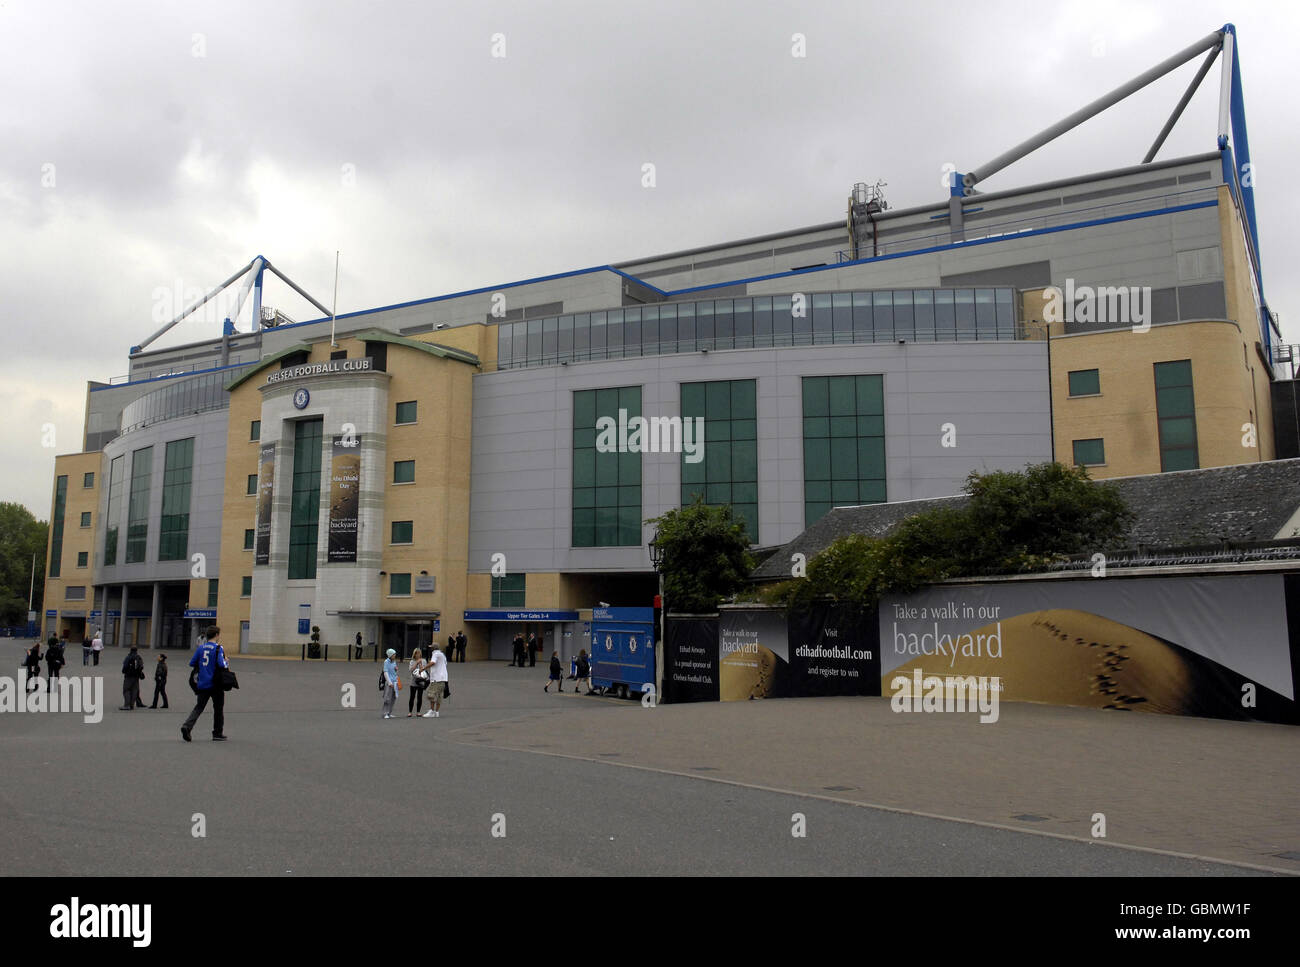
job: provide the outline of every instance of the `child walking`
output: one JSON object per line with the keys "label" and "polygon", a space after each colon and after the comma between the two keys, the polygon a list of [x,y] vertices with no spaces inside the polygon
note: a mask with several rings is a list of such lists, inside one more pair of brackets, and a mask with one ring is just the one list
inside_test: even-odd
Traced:
{"label": "child walking", "polygon": [[549,672],[549,680],[544,687],[544,691],[549,691],[549,684],[553,682],[557,684],[557,691],[562,693],[561,666],[557,651],[553,651],[550,661]]}

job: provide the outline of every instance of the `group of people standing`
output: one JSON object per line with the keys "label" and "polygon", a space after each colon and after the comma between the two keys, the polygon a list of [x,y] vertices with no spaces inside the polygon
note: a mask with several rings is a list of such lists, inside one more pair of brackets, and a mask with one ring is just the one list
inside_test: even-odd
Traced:
{"label": "group of people standing", "polygon": [[466,655],[467,640],[462,628],[456,635],[448,635],[446,652],[445,650],[445,656],[448,661],[458,661],[463,664],[466,660],[465,653]]}
{"label": "group of people standing", "polygon": [[54,679],[59,676],[60,670],[66,663],[64,652],[65,642],[52,635],[48,640],[45,655],[41,655],[39,639],[27,651],[23,664],[27,671],[26,682],[26,690],[39,689],[40,664],[43,659],[47,667],[47,691],[52,691]]}
{"label": "group of people standing", "polygon": [[513,648],[513,656],[509,667],[525,667],[525,662],[527,658],[528,667],[535,667],[537,657],[542,647],[540,639],[534,634],[529,632],[526,641],[522,633],[517,633],[512,642]]}
{"label": "group of people standing", "polygon": [[[448,658],[437,646],[433,646],[426,660],[419,647],[415,650],[408,666],[410,677],[408,688],[408,718],[414,717],[435,718],[440,717],[441,704],[450,694],[447,666]],[[383,719],[394,718],[393,710],[398,695],[403,687],[398,667],[397,651],[390,648],[387,652],[381,679],[384,692]],[[429,698],[429,709],[421,715],[420,711],[426,691]]]}

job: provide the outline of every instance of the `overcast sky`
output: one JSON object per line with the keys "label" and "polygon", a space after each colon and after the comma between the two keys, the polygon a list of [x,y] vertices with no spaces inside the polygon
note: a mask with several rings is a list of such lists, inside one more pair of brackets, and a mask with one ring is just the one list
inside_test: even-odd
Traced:
{"label": "overcast sky", "polygon": [[[179,293],[211,289],[260,252],[328,306],[332,296],[335,249],[342,250],[337,307],[344,312],[841,219],[852,183],[883,179],[892,208],[940,202],[943,165],[970,170],[1231,20],[1237,25],[1254,166],[1265,290],[1288,342],[1300,342],[1300,284],[1289,267],[1300,261],[1300,201],[1284,184],[1300,143],[1295,111],[1297,6],[1279,3],[1006,0],[965,4],[732,0],[621,2],[330,3],[299,0],[85,3],[0,1],[0,323],[4,328],[0,500],[18,500],[44,520],[50,512],[54,455],[81,449],[86,383],[126,374],[128,348],[150,336]],[[1192,63],[981,185],[991,191],[1138,163],[1196,69]],[[1218,64],[1158,157],[1173,158],[1216,149]],[[320,315],[270,275],[264,300],[301,320]],[[217,336],[220,324],[209,317],[180,325],[156,347]],[[655,187],[641,184],[646,163],[655,165]],[[42,446],[44,425],[54,424],[54,447]]]}

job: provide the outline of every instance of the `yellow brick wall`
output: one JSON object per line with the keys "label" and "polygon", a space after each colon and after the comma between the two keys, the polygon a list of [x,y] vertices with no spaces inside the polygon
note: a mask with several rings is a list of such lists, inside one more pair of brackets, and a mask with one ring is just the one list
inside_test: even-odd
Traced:
{"label": "yellow brick wall", "polygon": [[[254,377],[245,381],[231,393],[226,456],[226,468],[221,529],[221,547],[216,625],[222,628],[222,644],[231,654],[238,651],[240,622],[249,620],[251,599],[241,597],[242,577],[253,575],[253,550],[244,550],[244,531],[255,526],[257,495],[246,495],[248,476],[258,474],[260,441],[249,441],[251,422],[260,419],[262,398],[259,388],[265,380]],[[194,607],[206,607],[206,582],[198,581],[191,584],[191,602]],[[193,604],[198,594],[202,595],[202,604]]]}
{"label": "yellow brick wall", "polygon": [[[48,628],[42,611],[52,609],[62,611],[66,608],[88,612],[94,609],[93,573],[97,536],[100,532],[98,505],[101,476],[102,452],[57,455],[50,499],[49,528],[45,569],[46,576],[42,610],[37,614],[41,629]],[[53,548],[54,531],[53,527],[58,476],[68,477],[59,578],[48,578]],[[69,601],[65,597],[68,586],[85,586],[86,599]],[[84,475],[87,471],[96,474],[91,488],[83,487]],[[81,528],[80,522],[82,512],[90,512],[91,527]],[[77,568],[78,553],[87,554],[87,566]],[[54,633],[59,633],[67,626],[61,616]],[[69,638],[73,641],[80,641],[79,629]]]}

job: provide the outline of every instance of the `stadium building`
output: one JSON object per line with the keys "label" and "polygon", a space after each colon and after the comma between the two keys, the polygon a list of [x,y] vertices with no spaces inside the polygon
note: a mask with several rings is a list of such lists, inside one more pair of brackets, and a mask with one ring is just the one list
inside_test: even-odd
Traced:
{"label": "stadium building", "polygon": [[264,272],[279,271],[260,255],[207,297],[243,278],[233,319],[251,294],[253,328],[166,350],[148,347],[185,314],[130,351],[127,377],[88,385],[83,452],[56,458],[44,630],[77,639],[102,626],[108,643],[185,648],[214,619],[242,652],[298,654],[312,625],[336,648],[361,638],[403,652],[464,628],[472,657],[509,657],[509,639],[520,629],[543,634],[545,652],[577,653],[592,606],[651,604],[657,585],[647,550],[652,518],[693,499],[732,504],[756,546],[785,546],[835,507],[942,497],[959,492],[967,474],[1055,459],[1088,466],[1094,477],[1131,476],[1258,462],[1297,454],[1292,358],[1263,294],[1234,32],[1225,27],[1109,95],[1109,103],[1203,53],[1196,86],[1215,57],[1223,57],[1223,107],[1216,150],[1181,158],[1142,164],[1010,190],[982,192],[984,178],[1107,106],[1105,98],[980,169],[953,175],[949,198],[893,211],[877,188],[855,185],[844,217],[802,228],[330,317],[323,317],[299,323],[260,305]]}

